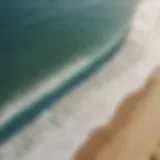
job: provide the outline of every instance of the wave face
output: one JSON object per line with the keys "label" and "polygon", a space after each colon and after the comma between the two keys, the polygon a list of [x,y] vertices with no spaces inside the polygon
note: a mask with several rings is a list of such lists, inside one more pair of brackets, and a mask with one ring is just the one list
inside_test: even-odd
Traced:
{"label": "wave face", "polygon": [[1,76],[0,81],[0,104],[1,104],[8,99],[18,91],[24,89],[50,74],[53,74],[63,68],[68,64],[74,61],[75,59],[80,58],[89,54],[99,54],[98,50],[108,44],[111,39],[121,27],[123,25],[128,21],[132,13],[137,0],[63,0],[5,0],[0,2],[0,19],[1,23],[0,28],[0,72]]}

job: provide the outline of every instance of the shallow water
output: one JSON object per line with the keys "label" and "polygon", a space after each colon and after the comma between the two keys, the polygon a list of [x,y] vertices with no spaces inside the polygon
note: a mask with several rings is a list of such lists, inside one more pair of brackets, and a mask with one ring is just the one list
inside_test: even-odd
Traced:
{"label": "shallow water", "polygon": [[17,91],[22,90],[35,83],[48,75],[53,74],[63,68],[65,69],[65,65],[72,62],[76,59],[87,55],[98,54],[99,49],[110,43],[111,39],[123,25],[127,22],[131,15],[137,0],[80,0],[82,1],[74,0],[8,0],[4,0],[0,2],[0,19],[1,23],[0,28],[0,78],[0,104],[14,95]]}

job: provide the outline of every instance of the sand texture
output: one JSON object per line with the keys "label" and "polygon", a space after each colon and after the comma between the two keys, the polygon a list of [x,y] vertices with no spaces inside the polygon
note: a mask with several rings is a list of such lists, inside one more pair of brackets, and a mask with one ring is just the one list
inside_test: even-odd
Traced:
{"label": "sand texture", "polygon": [[77,155],[76,160],[149,160],[159,155],[160,133],[160,75],[156,74],[160,71],[155,71],[151,76],[148,81],[144,88],[134,93],[133,93],[123,100],[117,112],[112,120],[108,125],[101,128],[96,131],[90,136],[88,141],[80,150]]}

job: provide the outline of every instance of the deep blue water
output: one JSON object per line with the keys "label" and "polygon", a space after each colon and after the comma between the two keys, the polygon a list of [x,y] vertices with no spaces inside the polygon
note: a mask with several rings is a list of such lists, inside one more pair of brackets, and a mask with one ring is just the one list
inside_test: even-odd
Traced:
{"label": "deep blue water", "polygon": [[[0,3],[0,107],[20,90],[22,95],[29,86],[33,86],[42,79],[57,72],[68,64],[74,62],[77,58],[81,58],[88,54],[92,57],[93,54],[99,54],[98,50],[105,46],[108,46],[113,37],[118,33],[122,33],[123,38],[124,31],[121,32],[122,26],[127,25],[127,27],[135,6],[138,0],[1,0]],[[0,126],[0,144],[7,140],[20,130],[27,124],[31,122],[41,113],[46,109],[50,108],[60,97],[72,90],[72,87],[77,85],[86,79],[104,63],[111,58],[124,41],[124,38],[120,41],[115,39],[118,43],[110,50],[105,51],[106,54],[102,57],[94,64],[88,68],[74,79],[71,79],[60,87],[56,91],[45,96],[34,104],[33,103],[24,111],[12,116],[5,124]]]}
{"label": "deep blue water", "polygon": [[137,0],[1,0],[0,3],[0,104],[7,100],[18,91],[35,83],[40,79],[49,74],[52,74],[74,60],[87,54],[95,53],[95,48],[101,48],[105,44],[107,45],[113,36],[117,33],[116,31],[120,29],[130,18]]}

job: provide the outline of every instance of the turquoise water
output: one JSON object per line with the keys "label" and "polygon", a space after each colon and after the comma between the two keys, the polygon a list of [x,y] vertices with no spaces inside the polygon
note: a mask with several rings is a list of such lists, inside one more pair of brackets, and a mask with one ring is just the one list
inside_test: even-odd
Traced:
{"label": "turquoise water", "polygon": [[[109,60],[117,51],[123,43],[126,35],[125,31],[127,30],[133,11],[138,0],[55,0],[2,0],[0,3],[0,107],[4,107],[6,102],[10,102],[10,106],[9,111],[10,115],[6,118],[3,110],[1,110],[0,119],[0,143],[6,141],[16,133],[18,133],[26,125],[30,123],[41,113],[46,109],[52,107],[55,102],[65,94],[69,92],[72,88],[86,79],[97,70],[104,63]],[[68,65],[81,59],[85,60],[89,56],[89,60],[83,67],[78,69],[76,74],[65,79],[61,83],[55,90],[50,88],[38,99],[32,101],[24,94],[29,90],[30,92],[34,91],[34,87],[41,81],[47,82],[48,77],[56,78],[57,73],[59,74],[61,70],[67,70]],[[21,102],[21,96],[29,100],[27,103]],[[12,100],[17,99],[16,103],[12,104]],[[99,56],[99,58],[95,59],[95,55]],[[18,98],[16,97],[17,93],[20,93]],[[101,50],[105,53],[100,53]]]}
{"label": "turquoise water", "polygon": [[25,90],[29,86],[36,84],[39,80],[44,78],[48,75],[53,74],[63,68],[65,69],[65,65],[74,61],[75,59],[80,58],[89,54],[91,55],[97,51],[97,55],[99,48],[104,47],[104,44],[108,45],[113,36],[117,33],[116,31],[120,29],[130,18],[137,0],[1,0],[0,3],[0,72],[1,76],[0,81],[0,105],[11,98],[16,92]]}

